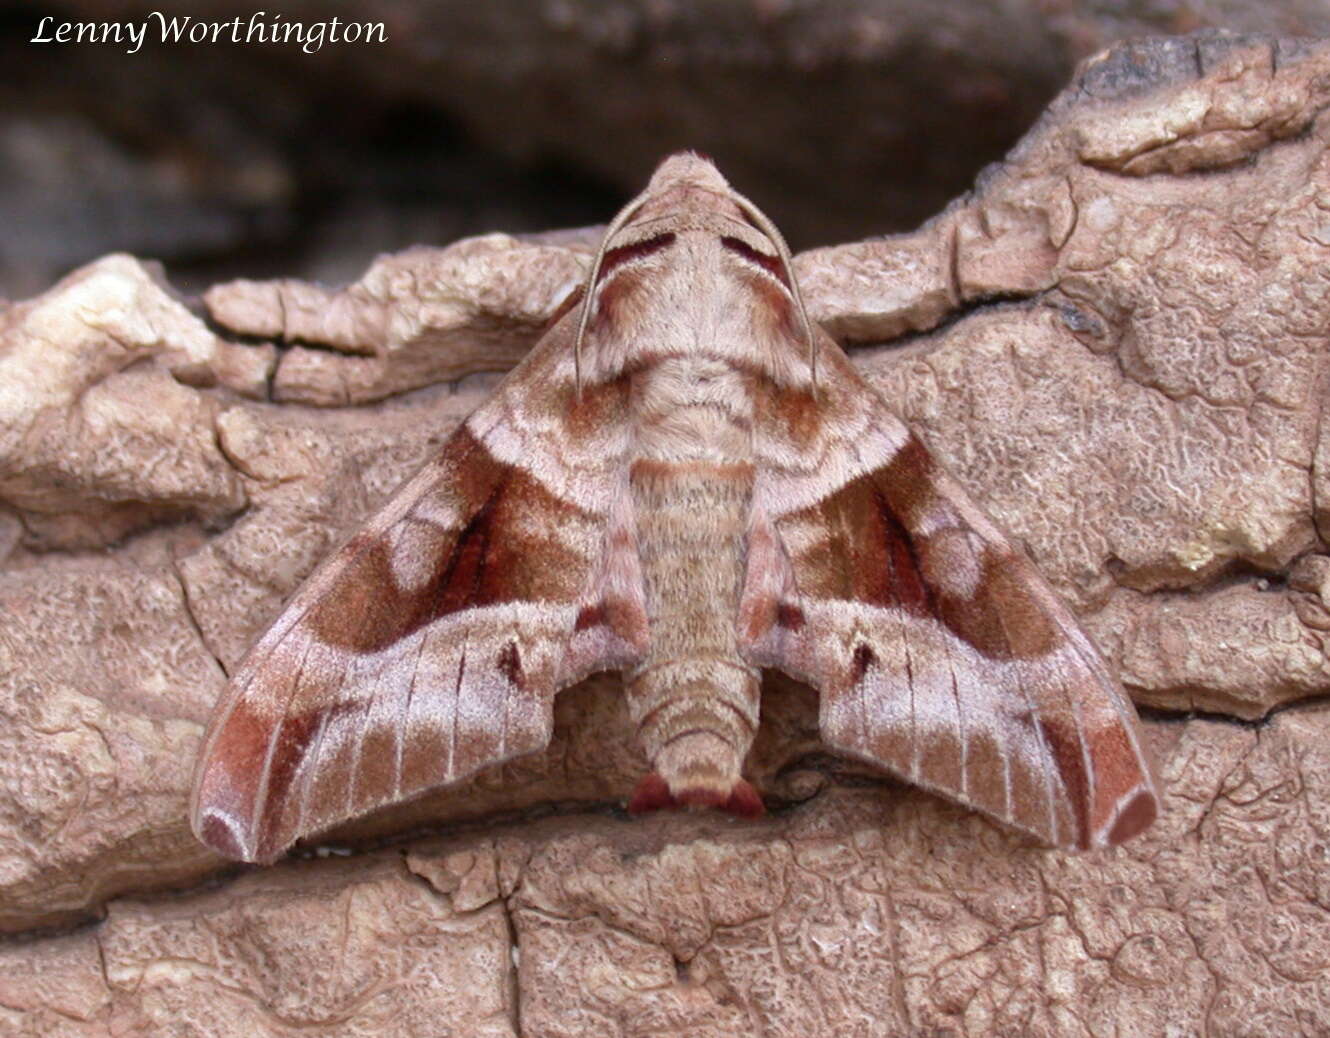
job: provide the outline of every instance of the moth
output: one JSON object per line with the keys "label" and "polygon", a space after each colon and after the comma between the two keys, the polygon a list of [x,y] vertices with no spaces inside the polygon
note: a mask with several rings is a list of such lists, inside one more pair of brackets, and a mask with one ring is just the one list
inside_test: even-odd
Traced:
{"label": "moth", "polygon": [[270,862],[303,835],[547,746],[555,694],[596,671],[620,671],[626,706],[651,769],[630,799],[630,811],[696,804],[753,817],[764,804],[741,770],[758,725],[761,672],[774,667],[818,690],[820,734],[830,748],[960,802],[1051,845],[1084,848],[1120,843],[1150,825],[1158,803],[1132,705],[1066,607],[858,373],[836,343],[805,314],[787,246],[771,221],[696,154],[669,157],[609,226],[579,299],[408,485],[313,574],[238,668],[212,719],[197,766],[190,818],[200,840],[228,857]]}

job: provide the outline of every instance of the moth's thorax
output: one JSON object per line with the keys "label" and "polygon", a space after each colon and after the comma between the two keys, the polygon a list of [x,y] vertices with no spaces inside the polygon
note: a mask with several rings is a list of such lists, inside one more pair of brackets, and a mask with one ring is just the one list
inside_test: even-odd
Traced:
{"label": "moth's thorax", "polygon": [[752,395],[747,386],[748,376],[720,358],[698,351],[662,357],[643,370],[634,382],[632,399],[635,413],[638,457],[669,461],[698,461],[724,465],[750,462],[752,451]]}
{"label": "moth's thorax", "polygon": [[[771,242],[753,227],[719,211],[701,209],[671,218],[632,224],[614,239],[592,293],[592,313],[585,345],[589,375],[594,380],[615,372],[647,373],[659,359],[683,357],[723,361],[736,370],[753,371],[755,347],[772,356],[763,359],[784,379],[784,355],[803,356],[802,346],[788,352],[778,347],[803,337],[796,327],[788,275]],[[715,388],[697,368],[698,379],[685,374],[687,387],[715,392]],[[668,369],[670,377],[679,376],[681,368]],[[731,395],[752,395],[746,387]]]}

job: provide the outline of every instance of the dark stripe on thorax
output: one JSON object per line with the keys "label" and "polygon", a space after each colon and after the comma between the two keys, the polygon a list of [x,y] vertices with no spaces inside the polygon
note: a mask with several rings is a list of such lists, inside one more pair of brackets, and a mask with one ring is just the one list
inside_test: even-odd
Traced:
{"label": "dark stripe on thorax", "polygon": [[629,261],[653,254],[671,245],[676,239],[675,232],[666,232],[650,238],[610,249],[604,255],[597,279],[598,284],[609,276],[616,268]]}
{"label": "dark stripe on thorax", "polygon": [[779,281],[788,289],[790,285],[790,279],[783,263],[778,257],[767,254],[755,249],[739,238],[725,236],[720,238],[720,244],[729,251],[760,267]]}

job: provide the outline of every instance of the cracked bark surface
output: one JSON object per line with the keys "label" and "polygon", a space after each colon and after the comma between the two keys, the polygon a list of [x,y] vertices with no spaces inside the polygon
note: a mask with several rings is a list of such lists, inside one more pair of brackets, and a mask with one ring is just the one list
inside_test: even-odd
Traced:
{"label": "cracked bark surface", "polygon": [[[818,752],[813,695],[790,682],[769,687],[749,773],[787,808],[755,824],[696,814],[628,821],[614,810],[643,768],[609,676],[562,694],[551,749],[333,835],[356,853],[298,858],[236,875],[191,840],[184,815],[192,753],[225,675],[305,573],[435,447],[555,314],[586,262],[588,234],[524,240],[493,236],[387,257],[339,294],[292,282],[219,284],[206,295],[209,326],[137,260],[114,256],[75,273],[45,295],[0,311],[0,927],[0,1033],[506,1034],[1316,1034],[1330,1026],[1330,768],[1329,553],[1326,549],[1325,329],[1330,326],[1330,45],[1205,37],[1122,46],[1091,61],[1004,163],[918,232],[805,252],[795,261],[810,311],[847,343],[878,386],[1075,606],[1138,702],[1160,709],[1146,724],[1166,789],[1163,818],[1145,836],[1114,852],[1073,857],[1032,848],[959,809]],[[761,204],[761,184],[736,184]]]}

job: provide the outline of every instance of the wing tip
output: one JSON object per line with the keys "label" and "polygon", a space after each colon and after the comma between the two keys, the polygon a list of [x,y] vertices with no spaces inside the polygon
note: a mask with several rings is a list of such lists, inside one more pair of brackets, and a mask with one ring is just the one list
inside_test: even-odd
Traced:
{"label": "wing tip", "polygon": [[217,808],[201,808],[193,820],[192,828],[196,837],[206,846],[227,858],[249,862],[257,861],[256,850],[237,820],[224,811]]}
{"label": "wing tip", "polygon": [[1159,799],[1154,789],[1147,784],[1141,784],[1119,799],[1115,812],[1095,829],[1085,849],[1116,846],[1134,838],[1152,825],[1159,815]]}
{"label": "wing tip", "polygon": [[280,829],[256,825],[254,815],[250,809],[251,797],[234,784],[232,769],[217,766],[214,760],[214,766],[203,771],[196,785],[191,799],[190,824],[195,837],[208,848],[229,859],[251,863],[270,864],[286,851],[292,840],[275,847],[273,837],[279,837]]}

